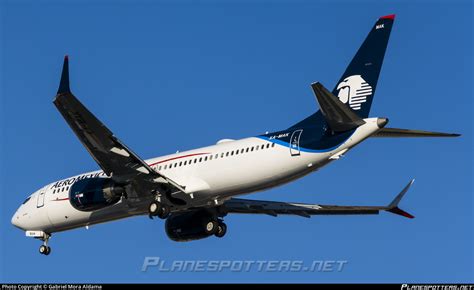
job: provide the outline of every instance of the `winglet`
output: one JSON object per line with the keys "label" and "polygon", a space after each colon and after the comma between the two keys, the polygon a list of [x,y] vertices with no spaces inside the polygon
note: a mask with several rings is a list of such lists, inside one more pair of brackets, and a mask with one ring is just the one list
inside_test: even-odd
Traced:
{"label": "winglet", "polygon": [[414,216],[404,211],[397,206],[405,194],[409,189],[414,182],[416,180],[412,179],[405,187],[394,199],[387,207],[387,211],[392,213],[406,217],[411,219],[415,217]]}
{"label": "winglet", "polygon": [[64,58],[63,68],[62,71],[60,84],[58,89],[57,94],[59,94],[70,93],[69,80],[69,69],[68,60],[68,56],[67,54]]}

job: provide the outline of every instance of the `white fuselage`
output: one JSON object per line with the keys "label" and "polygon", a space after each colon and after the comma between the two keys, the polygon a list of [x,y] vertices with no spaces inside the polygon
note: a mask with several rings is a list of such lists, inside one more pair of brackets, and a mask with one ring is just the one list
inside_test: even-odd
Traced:
{"label": "white fuselage", "polygon": [[[247,138],[233,141],[229,140],[220,142],[215,145],[150,159],[146,161],[152,168],[181,185],[185,186],[185,194],[189,196],[193,207],[218,205],[233,196],[268,189],[292,181],[320,168],[334,160],[347,151],[379,130],[377,123],[377,118],[367,118],[365,124],[361,126],[344,142],[338,146],[327,151],[316,152],[297,148],[293,148],[256,137]],[[147,213],[147,206],[150,200],[144,200],[142,205],[130,204],[126,198],[111,206],[93,211],[79,211],[69,203],[69,190],[72,184],[80,178],[96,176],[101,177],[106,175],[101,171],[94,171],[51,183],[32,194],[25,203],[20,206],[12,218],[12,224],[26,231],[42,231],[50,233],[71,229]],[[174,211],[187,210],[187,207],[174,207]]]}

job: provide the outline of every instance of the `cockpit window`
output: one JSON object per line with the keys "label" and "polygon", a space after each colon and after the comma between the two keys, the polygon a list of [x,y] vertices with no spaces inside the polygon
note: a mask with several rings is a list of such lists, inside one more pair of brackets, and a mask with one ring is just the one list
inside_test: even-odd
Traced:
{"label": "cockpit window", "polygon": [[31,198],[32,197],[28,197],[22,204],[26,204]]}

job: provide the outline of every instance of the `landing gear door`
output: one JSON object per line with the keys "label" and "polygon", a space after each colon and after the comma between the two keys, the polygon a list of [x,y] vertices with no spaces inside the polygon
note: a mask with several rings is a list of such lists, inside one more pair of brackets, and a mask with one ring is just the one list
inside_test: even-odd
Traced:
{"label": "landing gear door", "polygon": [[300,154],[300,138],[303,131],[304,130],[300,129],[293,132],[290,139],[290,152],[291,156],[299,156]]}
{"label": "landing gear door", "polygon": [[44,205],[45,195],[46,191],[47,190],[43,189],[39,192],[37,200],[37,208],[43,207]]}

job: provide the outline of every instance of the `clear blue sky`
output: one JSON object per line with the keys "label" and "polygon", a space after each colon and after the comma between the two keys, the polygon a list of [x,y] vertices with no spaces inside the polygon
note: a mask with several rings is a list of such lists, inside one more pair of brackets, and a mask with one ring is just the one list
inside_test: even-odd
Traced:
{"label": "clear blue sky", "polygon": [[[5,282],[216,282],[331,282],[473,281],[472,150],[472,63],[473,9],[471,1],[283,1],[225,1],[179,2],[127,1],[4,1],[0,2],[1,35],[0,106],[1,151],[0,206],[0,281]],[[317,107],[309,84],[314,81],[333,86],[378,17],[393,13],[397,15],[370,115],[389,117],[391,126],[463,133],[459,139],[375,139],[366,141],[342,159],[318,172],[286,186],[253,195],[249,198],[317,203],[375,205],[388,203],[412,177],[417,179],[400,206],[415,215],[414,221],[385,213],[375,216],[325,216],[306,219],[298,217],[230,216],[225,218],[230,230],[224,239],[213,238],[187,243],[174,243],[165,236],[163,221],[140,217],[57,234],[51,240],[53,251],[49,258],[38,254],[39,241],[25,238],[23,233],[9,224],[11,216],[26,196],[49,182],[98,168],[51,103],[59,82],[63,55],[70,54],[71,87],[75,94],[127,144],[144,159],[211,144],[222,138],[239,138],[285,128],[315,111]],[[158,256],[169,261],[176,259],[322,260],[348,260],[346,268],[341,273],[231,273],[165,273],[140,271],[145,256]]]}

